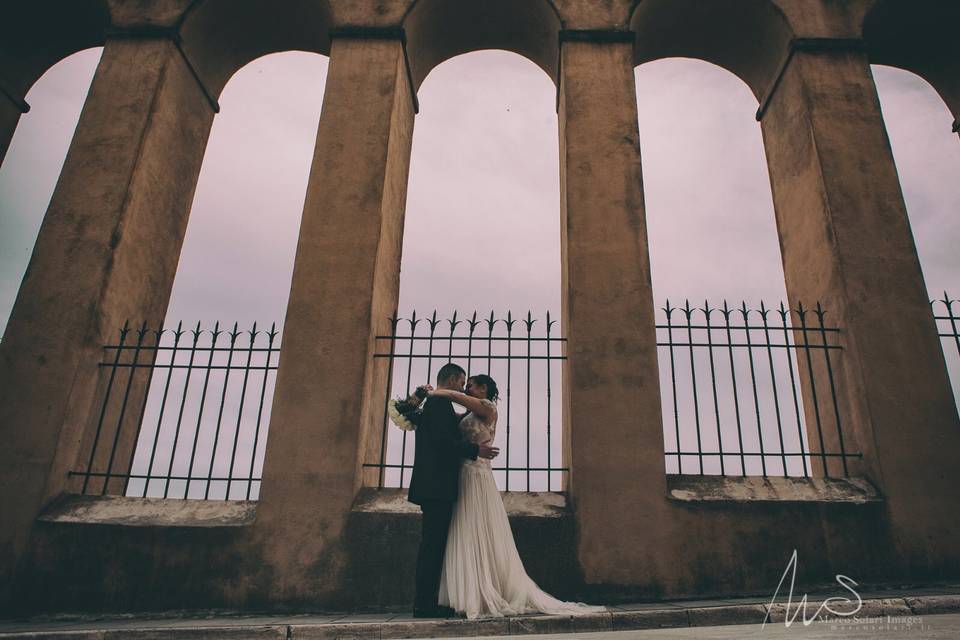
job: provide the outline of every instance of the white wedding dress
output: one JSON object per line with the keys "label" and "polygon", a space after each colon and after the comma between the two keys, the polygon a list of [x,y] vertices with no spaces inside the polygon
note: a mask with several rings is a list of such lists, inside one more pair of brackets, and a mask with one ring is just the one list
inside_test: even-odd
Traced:
{"label": "white wedding dress", "polygon": [[[494,478],[489,459],[463,460],[459,477],[459,495],[453,512],[440,582],[439,603],[451,607],[468,618],[497,617],[537,612],[553,614],[576,615],[605,612],[605,607],[558,600],[540,589],[526,573],[515,544],[505,508]],[[493,440],[496,424],[495,404],[487,400],[481,400],[495,409],[491,423],[485,423],[473,413],[469,413],[460,421],[460,429],[465,440],[478,444]]]}

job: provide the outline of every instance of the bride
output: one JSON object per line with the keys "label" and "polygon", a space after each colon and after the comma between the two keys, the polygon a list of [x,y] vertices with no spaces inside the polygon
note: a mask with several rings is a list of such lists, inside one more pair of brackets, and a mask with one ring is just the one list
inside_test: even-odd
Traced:
{"label": "bride", "polygon": [[[571,615],[605,612],[606,607],[561,601],[542,591],[526,573],[515,544],[505,508],[493,476],[490,459],[463,460],[459,476],[459,492],[451,521],[440,581],[439,604],[451,607],[468,618],[495,617],[536,612]],[[455,390],[427,388],[430,395],[445,398],[466,408],[468,412],[460,422],[460,430],[464,440],[478,444],[492,442],[496,431],[498,388],[491,376],[481,374],[468,378],[464,393]]]}

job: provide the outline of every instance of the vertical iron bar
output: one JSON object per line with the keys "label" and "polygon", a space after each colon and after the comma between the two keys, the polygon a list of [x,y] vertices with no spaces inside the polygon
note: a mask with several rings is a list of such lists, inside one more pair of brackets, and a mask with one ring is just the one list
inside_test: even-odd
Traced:
{"label": "vertical iron bar", "polygon": [[551,337],[550,333],[554,321],[551,320],[549,310],[546,313],[546,382],[547,404],[546,424],[547,432],[547,492],[551,491],[551,479],[552,475],[551,452],[552,447],[551,426],[551,408],[552,400],[551,377],[552,362],[551,357]]}
{"label": "vertical iron bar", "polygon": [[[493,345],[492,336],[495,324],[500,320],[494,318],[494,312],[491,310],[489,318],[485,320],[487,327],[488,336],[487,337],[487,375],[492,375],[492,343]],[[505,471],[507,478],[509,478],[509,471]]]}
{"label": "vertical iron bar", "polygon": [[741,475],[746,475],[742,425],[739,405],[738,390],[738,386],[736,376],[732,337],[730,321],[730,316],[733,310],[729,308],[727,301],[725,299],[722,312],[725,322],[725,330],[727,341],[728,352],[731,374],[733,397],[737,430],[739,450],[741,465]]}
{"label": "vertical iron bar", "polygon": [[[431,317],[427,321],[430,329],[428,342],[427,367],[427,382],[429,383],[432,377],[432,361],[436,326],[440,323],[437,319],[437,311],[434,310]],[[401,487],[402,485],[404,468],[401,466]],[[402,465],[406,465],[405,454],[402,461]],[[406,431],[403,435],[406,436]]]}
{"label": "vertical iron bar", "polygon": [[187,482],[184,495],[184,499],[189,498],[189,488],[192,481],[197,447],[199,439],[206,397],[212,368],[212,364],[216,350],[216,343],[219,336],[223,333],[219,329],[219,321],[217,321],[211,335],[211,345],[208,357],[208,361],[205,368],[204,381],[202,389],[196,427],[192,444],[190,462],[187,477]]}
{"label": "vertical iron bar", "polygon": [[448,363],[452,362],[452,348],[455,329],[462,321],[457,319],[458,312],[455,310],[451,319],[447,320],[450,329],[448,343],[448,357],[447,361]]}
{"label": "vertical iron bar", "polygon": [[527,485],[526,490],[530,492],[530,461],[531,427],[530,420],[531,404],[530,400],[531,388],[530,372],[531,364],[531,335],[532,327],[535,322],[532,318],[532,312],[528,310],[528,315],[525,323],[527,332],[526,349],[526,464],[526,477]]}
{"label": "vertical iron bar", "polygon": [[240,397],[240,403],[238,409],[238,413],[227,480],[227,486],[225,499],[230,500],[230,491],[234,473],[234,466],[239,438],[246,392],[247,388],[255,339],[259,332],[256,330],[256,322],[254,322],[251,331],[247,332],[249,335],[248,355],[244,369],[244,373]]}
{"label": "vertical iron bar", "polygon": [[390,345],[390,352],[388,364],[388,375],[385,390],[384,415],[382,429],[381,445],[378,475],[378,487],[382,489],[384,485],[388,427],[389,418],[388,407],[391,397],[393,382],[396,336],[397,338],[397,328],[399,321],[397,309],[392,316],[388,318],[391,326]]}
{"label": "vertical iron bar", "polygon": [[511,380],[512,358],[512,329],[515,321],[512,317],[512,312],[508,311],[506,325],[507,331],[507,410],[506,431],[507,435],[506,446],[506,483],[505,490],[509,491],[510,472],[511,464],[510,466],[511,418]]}
{"label": "vertical iron bar", "polygon": [[802,303],[799,303],[797,312],[801,323],[801,330],[803,338],[803,348],[805,353],[810,381],[810,385],[820,448],[820,454],[824,475],[826,477],[830,477],[825,451],[819,407],[819,403],[817,395],[809,343],[807,336],[806,315],[808,311],[804,309]]}
{"label": "vertical iron bar", "polygon": [[[141,433],[150,391],[152,384],[153,375],[155,371],[155,361],[158,354],[159,338],[157,342],[153,347],[154,355],[149,366],[147,382],[145,387],[137,424],[137,430],[134,439],[134,448],[131,454],[126,471],[124,483],[123,495],[126,495],[129,488],[129,483],[136,453],[139,448],[140,438]],[[146,334],[148,332],[147,323],[143,322],[141,330]]]}
{"label": "vertical iron bar", "polygon": [[432,367],[433,351],[436,327],[439,323],[436,310],[434,310],[432,315],[428,322],[430,329],[428,345],[428,352],[427,361],[428,365],[427,374],[427,382],[429,383],[432,377]]}
{"label": "vertical iron bar", "polygon": [[712,339],[711,314],[714,310],[710,308],[707,300],[705,300],[703,309],[700,310],[705,314],[706,324],[708,351],[715,417],[717,433],[721,475],[725,476],[725,468],[722,439],[716,378]]}
{"label": "vertical iron bar", "polygon": [[769,333],[768,318],[769,309],[766,308],[764,302],[761,300],[760,313],[762,320],[771,379],[771,387],[774,403],[783,470],[783,475],[787,477],[787,462],[785,450],[783,430],[774,365],[772,354],[771,338]]}
{"label": "vertical iron bar", "polygon": [[491,310],[490,317],[486,321],[488,331],[487,344],[487,349],[488,353],[487,360],[487,374],[491,376],[492,370],[492,335],[494,326],[499,320],[494,318],[494,312]]}
{"label": "vertical iron bar", "polygon": [[[145,498],[148,491],[149,483],[152,478],[152,472],[157,446],[159,441],[163,418],[165,411],[171,378],[176,360],[176,356],[180,339],[183,333],[182,328],[182,321],[179,321],[174,334],[174,344],[171,352],[171,356],[161,401],[160,412],[159,412],[152,450],[147,472],[143,495]],[[159,349],[160,337],[159,335],[157,340]],[[160,334],[164,331],[161,326]],[[165,479],[168,483],[169,477]]]}
{"label": "vertical iron bar", "polygon": [[686,326],[688,339],[689,355],[689,359],[691,367],[691,376],[697,445],[697,453],[700,475],[703,475],[703,452],[702,447],[700,417],[699,412],[697,383],[695,369],[694,344],[692,333],[692,315],[693,311],[689,304],[689,300],[686,300],[683,310],[686,318]]}
{"label": "vertical iron bar", "polygon": [[763,473],[763,477],[767,478],[767,451],[763,445],[763,429],[760,418],[760,397],[757,393],[757,372],[753,365],[753,344],[750,340],[750,312],[747,308],[747,302],[744,300],[739,312],[743,314],[743,331],[747,338],[747,360],[750,364],[750,385],[753,390],[753,408],[757,416],[757,438],[760,442],[760,468]]}
{"label": "vertical iron bar", "polygon": [[193,335],[193,339],[190,350],[187,369],[175,431],[175,436],[173,441],[167,475],[168,476],[164,491],[163,497],[167,499],[170,483],[170,479],[175,459],[186,399],[189,391],[189,386],[197,345],[201,331],[200,330],[200,322],[198,321],[196,329],[192,331]]}
{"label": "vertical iron bar", "polygon": [[472,373],[472,347],[474,339],[474,333],[478,322],[476,318],[478,312],[474,311],[472,317],[468,321],[470,329],[469,328],[468,345],[467,365],[468,378]]}
{"label": "vertical iron bar", "polygon": [[[263,408],[267,383],[267,378],[270,372],[270,365],[273,353],[273,346],[277,333],[275,327],[275,323],[272,323],[270,331],[268,333],[268,343],[260,397],[255,429],[255,436],[252,449],[249,471],[248,486],[246,495],[246,499],[249,500],[252,489],[252,484],[254,480],[254,468]],[[382,471],[382,461],[381,459],[381,473]]]}
{"label": "vertical iron bar", "polygon": [[[120,340],[116,350],[101,409],[96,432],[85,472],[84,480],[81,493],[85,495],[92,470],[93,463],[98,445],[109,400],[119,361],[125,342],[126,337],[129,331],[129,320],[126,320],[123,327],[120,332]],[[105,478],[105,486],[109,477]]]}
{"label": "vertical iron bar", "polygon": [[815,313],[818,319],[819,329],[823,346],[823,351],[827,370],[832,402],[836,424],[842,464],[845,478],[849,476],[845,446],[842,430],[841,418],[837,399],[833,372],[829,352],[830,351],[824,323],[824,318],[825,312],[818,301]]}
{"label": "vertical iron bar", "polygon": [[678,405],[675,364],[672,317],[672,313],[675,309],[670,306],[669,300],[666,300],[666,306],[664,309],[667,321],[668,339],[672,392],[673,407],[677,453],[678,473],[683,475],[682,466],[681,444],[680,437]]}
{"label": "vertical iron bar", "polygon": [[228,335],[230,336],[230,345],[228,351],[228,359],[226,367],[216,426],[214,443],[211,453],[210,464],[208,468],[207,481],[204,495],[204,499],[209,499],[209,492],[213,477],[212,472],[215,460],[221,427],[224,408],[230,374],[232,370],[232,358],[235,348],[236,340],[240,333],[237,330],[239,324],[235,322],[233,329]]}
{"label": "vertical iron bar", "polygon": [[[120,435],[132,385],[133,379],[136,373],[139,360],[139,356],[146,331],[145,332],[145,324],[142,329],[137,331],[137,340],[122,402],[106,471],[105,481],[102,488],[101,495],[105,495],[112,474],[112,470]],[[134,448],[131,452],[131,459],[135,451],[136,442],[134,442]]]}
{"label": "vertical iron bar", "polygon": [[[407,374],[405,397],[409,397],[411,390],[412,364],[414,359],[415,337],[416,325],[421,321],[416,317],[416,312],[414,309],[411,318],[408,322],[410,325],[410,331],[409,352]],[[408,432],[404,430],[402,434],[401,454],[400,463],[400,486],[403,486],[406,464],[406,457],[405,455]],[[429,373],[426,380],[429,382]]]}
{"label": "vertical iron bar", "polygon": [[752,357],[753,347],[750,336],[749,311],[744,301],[742,301],[742,306],[740,310],[743,316],[745,333],[747,345],[746,345],[756,417],[756,421],[760,452],[762,474],[765,478],[767,475],[765,460],[767,453],[764,447],[758,394],[754,362]]}
{"label": "vertical iron bar", "polygon": [[788,325],[788,319],[790,311],[785,307],[783,302],[781,302],[779,312],[781,317],[788,361],[788,367],[790,378],[790,383],[795,412],[799,444],[804,473],[804,477],[809,477],[808,463],[807,458],[807,452],[804,448],[803,439],[803,430],[799,399],[796,388],[796,380],[794,374],[794,365],[792,354],[791,336]]}

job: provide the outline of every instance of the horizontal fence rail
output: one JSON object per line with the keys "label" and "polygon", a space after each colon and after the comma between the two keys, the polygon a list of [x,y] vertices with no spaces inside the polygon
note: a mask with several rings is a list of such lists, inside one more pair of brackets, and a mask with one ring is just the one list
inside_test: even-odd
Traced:
{"label": "horizontal fence rail", "polygon": [[[494,442],[502,451],[493,464],[494,475],[501,489],[508,491],[562,490],[565,467],[561,466],[561,397],[552,391],[561,384],[564,337],[558,335],[555,321],[548,312],[543,318],[534,318],[531,311],[519,319],[510,312],[503,318],[493,314],[481,319],[475,311],[469,318],[460,318],[456,312],[448,319],[439,320],[436,311],[426,317],[414,313],[408,318],[390,317],[390,335],[378,335],[375,357],[389,360],[388,382],[384,403],[393,398],[407,397],[418,386],[426,383],[435,384],[436,371],[447,362],[459,363],[470,375],[482,373],[492,376],[499,386],[498,423]],[[365,467],[378,470],[377,486],[408,487],[413,463],[413,434],[395,427],[384,417],[379,459],[365,463]]]}
{"label": "horizontal fence rail", "polygon": [[760,309],[749,309],[745,303],[734,309],[725,302],[718,309],[705,302],[702,307],[672,306],[668,299],[656,326],[664,422],[665,455],[668,473],[710,475],[849,476],[848,459],[861,457],[844,437],[844,420],[837,395],[835,365],[842,352],[839,328],[827,325],[823,307],[788,309],[782,304],[774,310],[761,303]]}
{"label": "horizontal fence rail", "polygon": [[268,331],[258,330],[255,322],[251,330],[221,329],[219,323],[207,331],[198,322],[194,329],[184,331],[182,322],[174,329],[149,329],[145,323],[133,330],[128,321],[120,331],[118,343],[104,345],[97,420],[83,468],[69,472],[80,484],[79,493],[171,498],[222,499],[255,499],[259,494],[260,476],[279,350],[275,324]]}

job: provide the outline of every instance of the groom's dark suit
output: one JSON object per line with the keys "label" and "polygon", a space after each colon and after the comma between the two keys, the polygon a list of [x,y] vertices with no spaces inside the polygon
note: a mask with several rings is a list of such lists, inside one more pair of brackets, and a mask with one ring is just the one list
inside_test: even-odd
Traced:
{"label": "groom's dark suit", "polygon": [[457,499],[461,458],[477,459],[479,445],[463,441],[458,427],[459,419],[449,399],[433,397],[426,400],[421,419],[415,431],[415,455],[408,500],[421,506],[422,515],[422,532],[416,567],[416,586],[415,609],[429,610],[437,606],[440,579],[448,532],[454,503]]}

